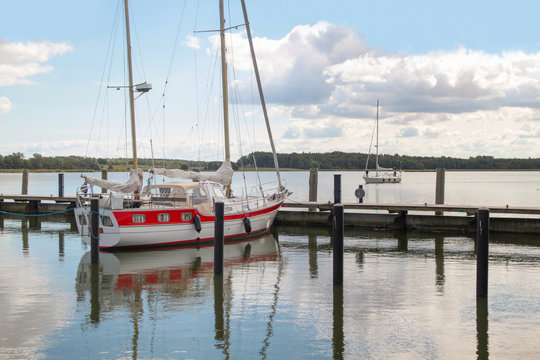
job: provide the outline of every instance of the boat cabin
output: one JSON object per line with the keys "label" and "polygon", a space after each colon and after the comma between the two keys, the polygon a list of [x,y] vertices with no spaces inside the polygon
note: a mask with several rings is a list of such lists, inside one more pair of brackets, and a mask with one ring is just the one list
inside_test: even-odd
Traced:
{"label": "boat cabin", "polygon": [[213,210],[213,203],[216,201],[225,201],[226,197],[221,186],[217,183],[203,182],[164,182],[160,184],[151,185],[144,187],[143,194],[148,198],[151,205],[180,207],[191,208],[195,208],[200,212],[204,214],[212,214]]}

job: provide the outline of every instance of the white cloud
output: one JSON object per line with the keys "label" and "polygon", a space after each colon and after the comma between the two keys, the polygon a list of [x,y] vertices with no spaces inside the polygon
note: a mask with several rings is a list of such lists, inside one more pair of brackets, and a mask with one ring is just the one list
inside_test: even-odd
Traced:
{"label": "white cloud", "polygon": [[62,55],[72,50],[72,46],[66,43],[54,43],[46,41],[39,42],[13,43],[6,40],[0,40],[0,86],[8,86],[18,84],[31,84],[30,77],[39,74],[48,73],[54,70],[52,66],[45,64],[52,56]]}
{"label": "white cloud", "polygon": [[0,96],[0,115],[6,114],[11,110],[11,106],[12,106],[11,102],[8,98],[4,96]]}
{"label": "white cloud", "polygon": [[188,47],[194,49],[200,49],[200,39],[190,34],[188,34],[183,44]]}

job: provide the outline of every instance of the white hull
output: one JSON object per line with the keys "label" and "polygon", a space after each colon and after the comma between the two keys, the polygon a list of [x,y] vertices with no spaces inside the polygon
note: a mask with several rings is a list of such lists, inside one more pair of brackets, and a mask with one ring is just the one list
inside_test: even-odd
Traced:
{"label": "white hull", "polygon": [[387,175],[389,176],[365,176],[363,177],[366,183],[366,184],[379,183],[400,183],[401,181],[401,177],[399,176]]}
{"label": "white hull", "polygon": [[[214,229],[215,223],[213,215],[204,215],[194,208],[187,208],[159,207],[149,208],[142,207],[117,210],[113,210],[109,208],[101,208],[99,212],[101,221],[99,227],[99,248],[158,246],[182,245],[212,243],[214,237]],[[282,201],[282,200],[267,200],[266,205],[243,212],[226,212],[224,222],[224,239],[234,238],[262,233],[271,227]],[[79,232],[86,243],[90,245],[90,234],[91,214],[88,206],[74,208],[75,216]],[[162,214],[167,214],[171,221],[165,222],[152,221]],[[134,224],[131,220],[134,216],[141,216],[145,216],[146,222]],[[197,231],[195,219],[197,216],[200,220],[200,231]],[[189,215],[189,220],[181,221],[173,220],[183,218],[183,214]],[[246,226],[246,216],[249,220],[249,226]]]}

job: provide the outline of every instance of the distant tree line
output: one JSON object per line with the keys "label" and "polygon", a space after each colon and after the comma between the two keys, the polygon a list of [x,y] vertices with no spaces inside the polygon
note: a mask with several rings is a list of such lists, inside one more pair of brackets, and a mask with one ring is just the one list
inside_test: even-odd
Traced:
{"label": "distant tree line", "polygon": [[[113,171],[124,171],[132,167],[132,160],[124,158],[97,158],[78,156],[55,156],[49,157],[36,153],[31,158],[26,159],[23,153],[18,152],[7,155],[0,155],[0,169],[18,169],[41,170],[96,170],[105,169]],[[219,161],[209,161],[205,162],[197,161],[162,159],[158,160],[146,159],[138,159],[139,166],[144,169],[152,167],[180,168],[185,170],[190,169],[196,169],[202,171],[208,171],[217,170],[222,163]]]}
{"label": "distant tree line", "polygon": [[[447,169],[482,170],[501,170],[506,169],[511,170],[540,169],[540,158],[519,159],[515,158],[495,158],[491,156],[477,156],[466,159],[449,157],[431,157],[394,155],[384,154],[379,156],[379,166],[383,167],[408,170],[419,170],[443,168]],[[317,168],[330,170],[334,169],[357,170],[364,170],[368,153],[349,153],[341,152],[319,153],[295,153],[278,154],[279,168],[304,169]],[[257,167],[266,168],[274,166],[272,153],[267,152],[257,152],[243,157],[237,162],[237,166],[254,167],[256,162]],[[368,169],[375,169],[375,156],[371,155],[369,159]]]}
{"label": "distant tree line", "polygon": [[[447,157],[429,157],[393,155],[384,154],[379,156],[379,166],[408,170],[420,170],[442,168],[448,169],[479,170],[517,170],[540,169],[540,158],[529,158],[525,159],[511,158],[495,158],[491,156],[477,156],[466,159]],[[31,158],[26,159],[23,153],[18,152],[7,155],[0,155],[0,169],[60,170],[92,170],[107,169],[111,171],[124,171],[132,166],[132,159],[118,158],[94,158],[78,156],[60,156],[48,157],[35,153]],[[329,152],[331,153],[300,153],[278,154],[279,167],[286,169],[303,169],[318,168],[324,170],[333,170],[337,169],[350,170],[364,170],[368,154],[362,153]],[[142,158],[138,160],[139,166],[144,169],[151,167],[180,168],[186,170],[214,171],[220,167],[222,161],[198,161],[167,159],[154,160]],[[258,168],[274,168],[273,155],[268,152],[256,152],[241,158],[232,164],[235,170],[243,168],[254,168],[256,163]],[[375,169],[375,158],[372,154],[369,159],[368,169]]]}

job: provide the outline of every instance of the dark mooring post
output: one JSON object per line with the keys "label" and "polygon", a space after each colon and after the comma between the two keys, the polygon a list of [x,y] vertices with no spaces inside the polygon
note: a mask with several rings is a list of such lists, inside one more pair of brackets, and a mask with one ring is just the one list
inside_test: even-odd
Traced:
{"label": "dark mooring post", "polygon": [[58,176],[58,195],[59,197],[63,197],[64,195],[64,175],[63,173],[59,173]]}
{"label": "dark mooring post", "polygon": [[478,209],[477,232],[477,297],[487,297],[488,293],[488,268],[489,246],[489,216],[490,212],[489,209]]}
{"label": "dark mooring post", "polygon": [[[436,172],[436,185],[435,204],[444,204],[445,182],[445,170],[444,168],[442,169],[437,169]],[[435,215],[441,216],[443,215],[443,211],[437,211],[436,210]]]}
{"label": "dark mooring post", "polygon": [[[107,180],[108,178],[108,174],[106,169],[102,169],[101,172],[101,177],[103,180]],[[107,190],[108,189],[102,188],[101,192],[106,194]]]}
{"label": "dark mooring post", "polygon": [[28,169],[24,169],[22,175],[22,187],[21,194],[23,195],[27,195],[28,193],[28,173],[29,175]]}
{"label": "dark mooring post", "polygon": [[336,204],[341,203],[341,174],[334,174],[334,204]]}
{"label": "dark mooring post", "polygon": [[91,199],[91,258],[91,263],[95,264],[99,262],[99,199]]}
{"label": "dark mooring post", "polygon": [[[309,180],[309,202],[315,202],[317,201],[318,179],[318,169],[316,168],[312,168],[310,169]],[[309,208],[310,213],[311,212],[318,210],[314,208]]]}
{"label": "dark mooring post", "polygon": [[343,259],[344,247],[343,243],[344,239],[344,208],[342,204],[335,204],[333,207],[334,220],[333,225],[333,285],[343,285]]}
{"label": "dark mooring post", "polygon": [[223,258],[224,254],[224,202],[215,202],[214,212],[215,212],[214,242],[214,275],[223,275],[223,267],[224,262]]}

